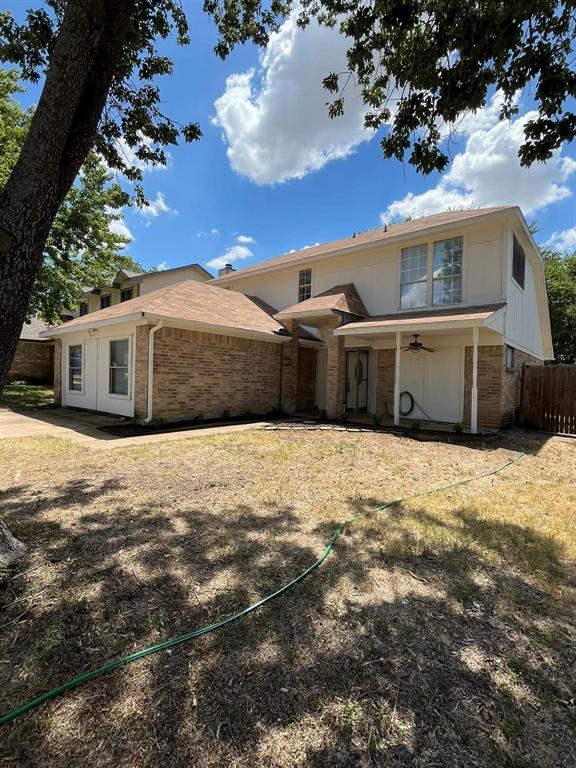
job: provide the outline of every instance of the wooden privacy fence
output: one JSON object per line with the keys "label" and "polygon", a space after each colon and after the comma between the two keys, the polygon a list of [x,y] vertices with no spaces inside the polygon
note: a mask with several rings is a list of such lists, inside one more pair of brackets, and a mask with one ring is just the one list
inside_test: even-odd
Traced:
{"label": "wooden privacy fence", "polygon": [[522,371],[520,409],[520,423],[527,427],[560,434],[576,434],[576,365],[551,364],[538,366],[524,365]]}

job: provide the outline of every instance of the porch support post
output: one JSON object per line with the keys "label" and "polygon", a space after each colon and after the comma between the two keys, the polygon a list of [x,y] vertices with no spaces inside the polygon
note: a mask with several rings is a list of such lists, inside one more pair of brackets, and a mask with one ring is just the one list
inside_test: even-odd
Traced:
{"label": "porch support post", "polygon": [[401,332],[396,332],[396,345],[395,364],[394,387],[394,425],[398,426],[400,423],[400,367],[401,345]]}
{"label": "porch support post", "polygon": [[478,389],[477,385],[478,371],[478,356],[479,334],[479,329],[477,326],[473,328],[473,357],[472,376],[471,399],[471,433],[476,434],[478,430]]}
{"label": "porch support post", "polygon": [[341,325],[341,319],[338,315],[328,321],[326,328],[327,367],[326,380],[326,414],[329,419],[338,419],[342,417],[344,409],[344,394],[345,360],[344,337],[334,335],[333,331]]}

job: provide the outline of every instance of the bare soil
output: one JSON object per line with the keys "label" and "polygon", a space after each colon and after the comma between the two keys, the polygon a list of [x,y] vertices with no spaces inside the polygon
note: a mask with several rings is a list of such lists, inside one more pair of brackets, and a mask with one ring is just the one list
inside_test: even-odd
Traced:
{"label": "bare soil", "polygon": [[0,712],[5,712],[92,667],[213,621],[277,589],[318,557],[338,521],[388,501],[501,466],[523,445],[528,456],[501,474],[447,492],[412,499],[356,524],[321,568],[289,594],[226,629],[128,665],[26,715],[0,731],[1,765],[55,768],[77,766],[145,768],[171,766],[262,768],[365,766],[573,768],[576,763],[576,442],[543,439],[523,433],[509,433],[498,440],[464,445],[418,441],[381,433],[293,427],[199,438],[96,453],[60,439],[39,437],[0,441],[0,516],[28,547],[28,555],[0,577]]}

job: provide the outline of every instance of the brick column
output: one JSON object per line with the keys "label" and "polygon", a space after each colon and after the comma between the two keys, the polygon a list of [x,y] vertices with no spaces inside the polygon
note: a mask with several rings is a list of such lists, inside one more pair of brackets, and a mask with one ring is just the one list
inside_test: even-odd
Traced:
{"label": "brick column", "polygon": [[54,401],[57,406],[61,406],[62,402],[62,343],[61,339],[56,339],[54,344],[53,365],[53,375],[54,397]]}
{"label": "brick column", "polygon": [[134,417],[140,420],[146,418],[147,412],[147,393],[148,371],[148,337],[151,326],[147,325],[141,325],[136,327],[134,360],[135,372]]}
{"label": "brick column", "polygon": [[282,345],[282,351],[283,357],[282,361],[281,402],[281,408],[284,413],[291,414],[295,412],[297,405],[298,377],[298,364],[299,348],[298,344],[299,334],[299,324],[297,320],[288,320],[283,323],[291,337],[289,342]]}
{"label": "brick column", "polygon": [[345,364],[344,336],[334,336],[333,332],[340,324],[340,317],[334,317],[328,321],[326,341],[327,353],[326,398],[326,413],[328,418],[339,418],[343,415],[344,405],[344,386]]}

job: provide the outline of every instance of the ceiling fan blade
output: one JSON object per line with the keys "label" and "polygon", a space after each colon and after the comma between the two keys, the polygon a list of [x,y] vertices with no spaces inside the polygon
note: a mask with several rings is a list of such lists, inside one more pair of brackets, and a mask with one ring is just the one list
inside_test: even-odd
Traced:
{"label": "ceiling fan blade", "polygon": [[435,348],[427,347],[428,346],[424,346],[420,348],[428,352],[434,352],[439,351]]}

